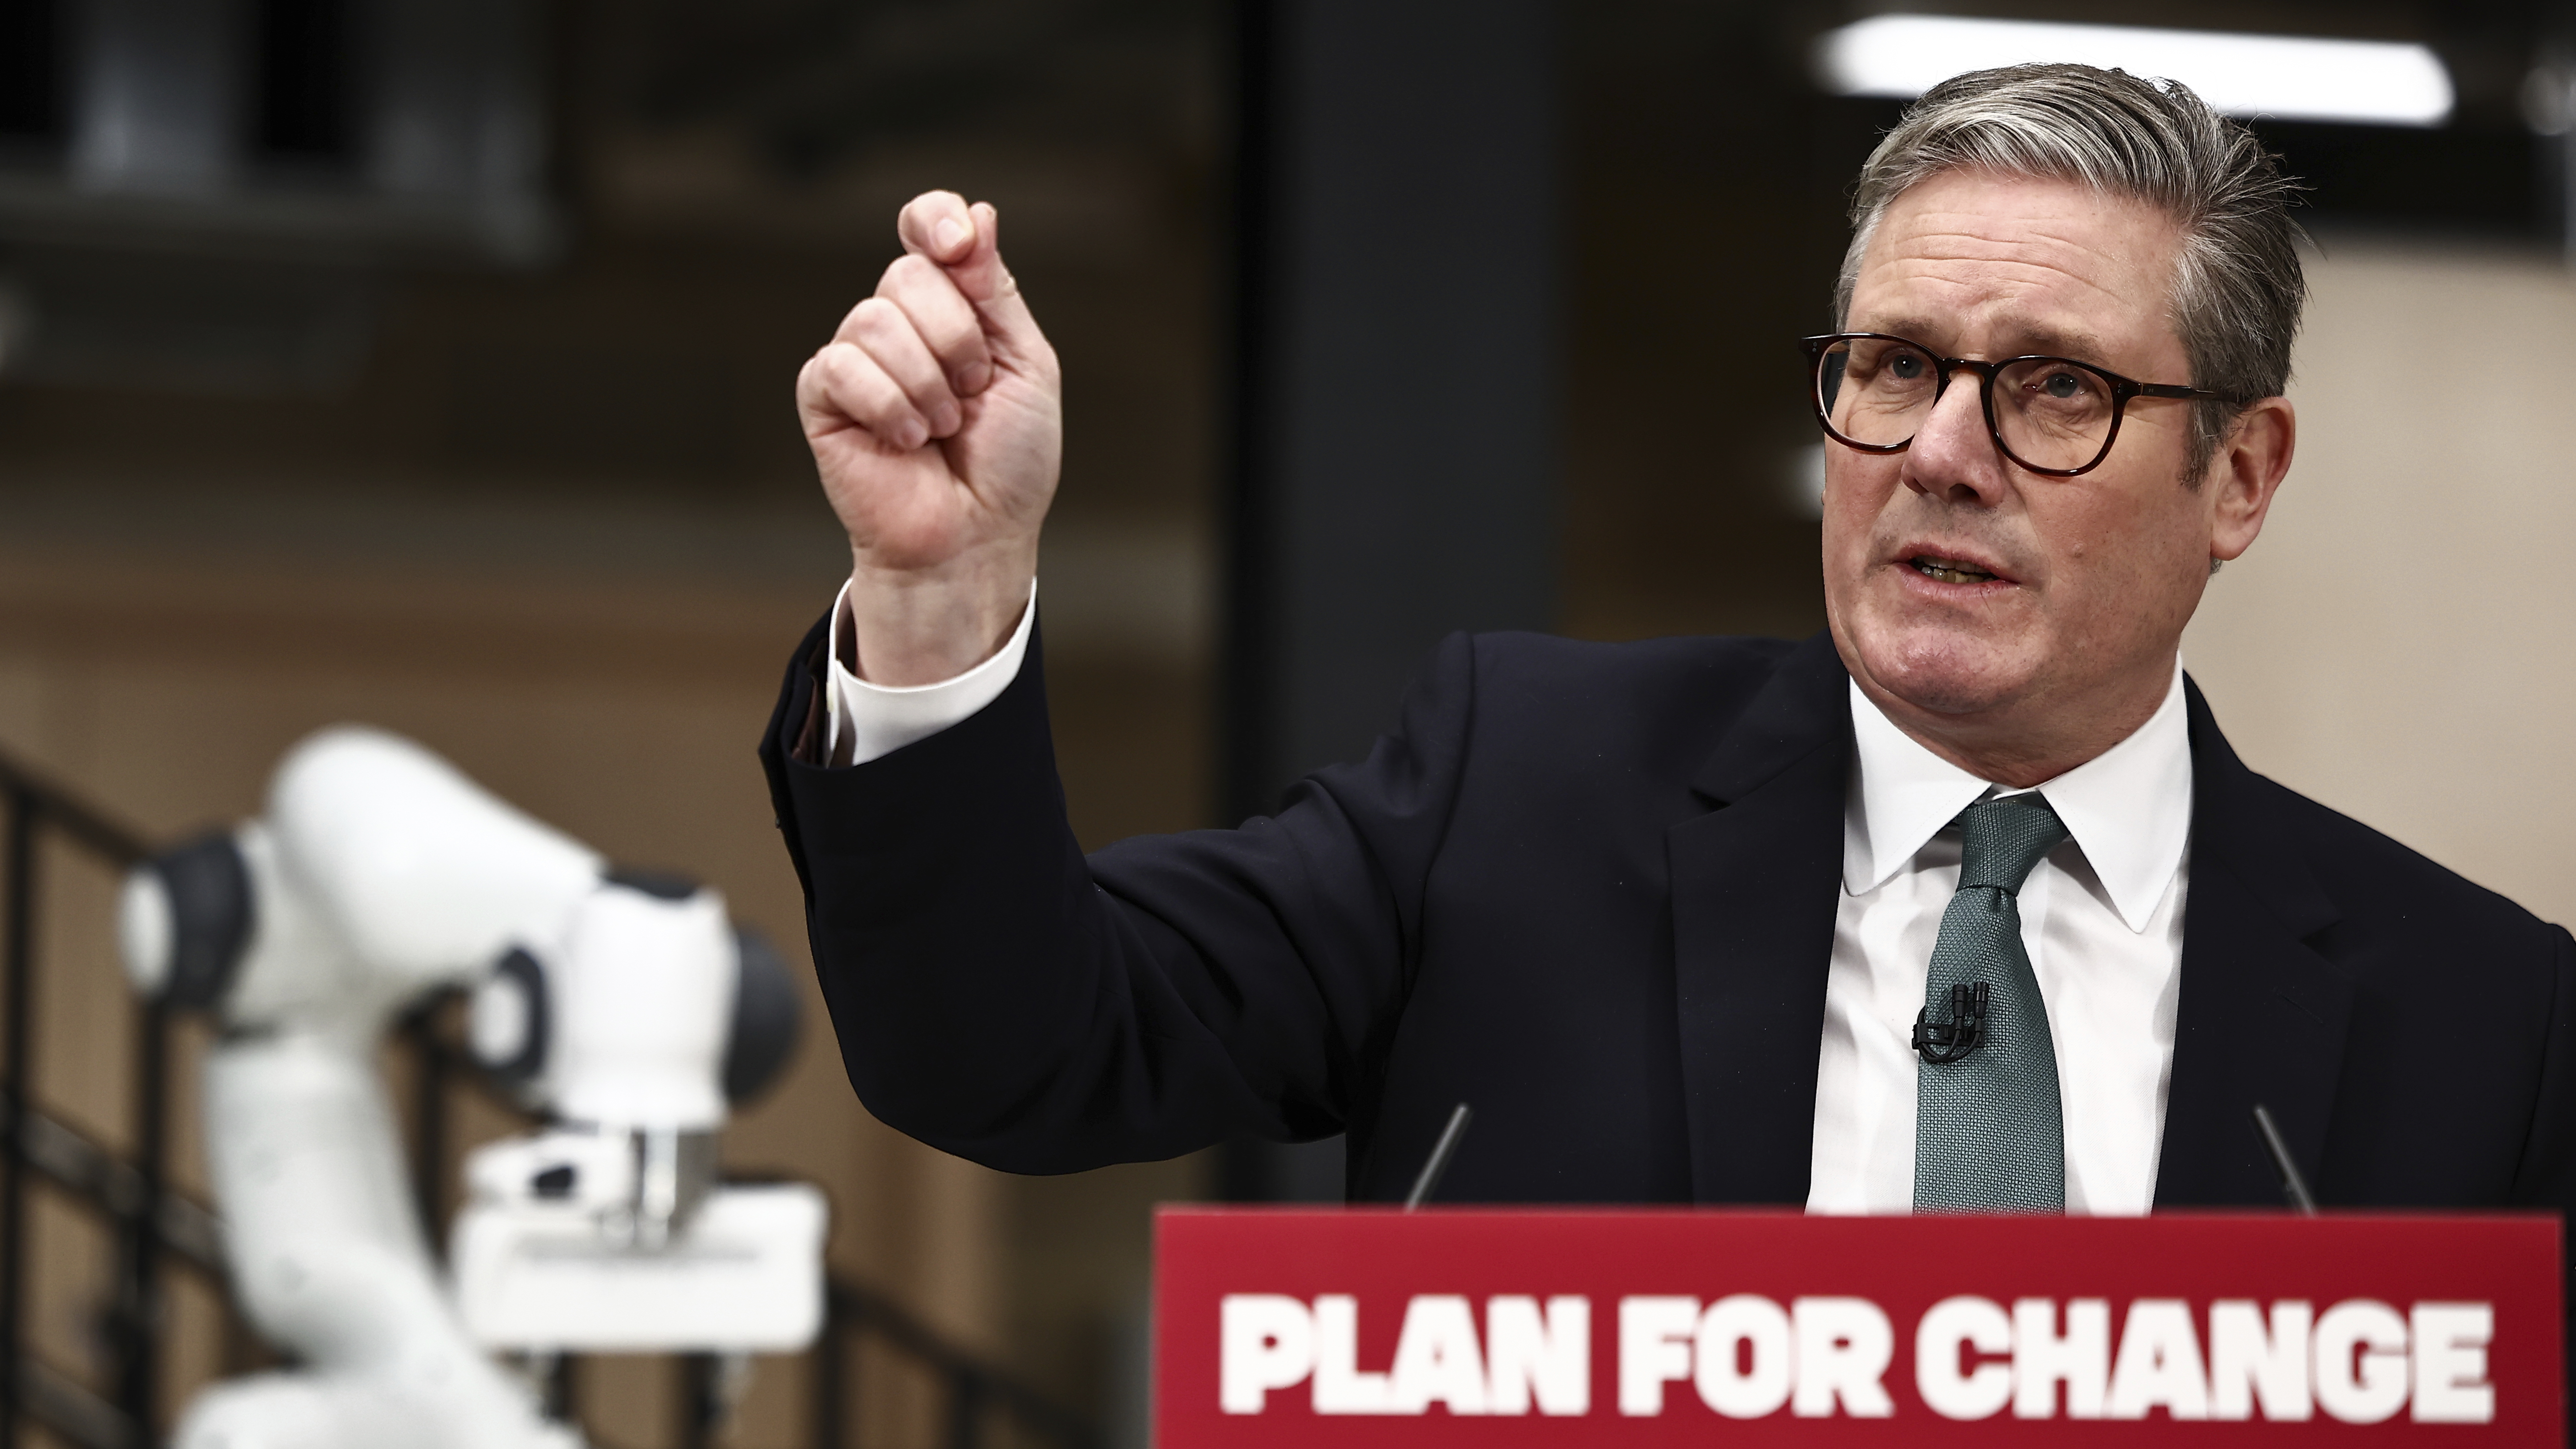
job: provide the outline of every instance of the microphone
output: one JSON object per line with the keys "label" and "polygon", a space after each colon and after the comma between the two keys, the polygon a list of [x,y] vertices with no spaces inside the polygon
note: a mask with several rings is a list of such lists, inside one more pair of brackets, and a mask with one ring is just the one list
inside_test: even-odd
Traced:
{"label": "microphone", "polygon": [[1405,1201],[1403,1211],[1410,1212],[1419,1209],[1431,1196],[1455,1155],[1473,1115],[1467,1103],[1461,1102],[1455,1108]]}
{"label": "microphone", "polygon": [[2267,1106],[2257,1102],[2251,1112],[2256,1131],[2270,1159],[2287,1205],[2299,1214],[2312,1217],[2317,1215],[2318,1206],[2313,1194],[2291,1155],[2285,1140]]}
{"label": "microphone", "polygon": [[1919,1013],[1912,1035],[1912,1046],[1927,1063],[1944,1064],[1961,1060],[1981,1045],[1989,995],[1989,984],[1983,982],[1955,984],[1950,991],[1950,1021],[1934,1022],[1929,1019],[1929,1006]]}

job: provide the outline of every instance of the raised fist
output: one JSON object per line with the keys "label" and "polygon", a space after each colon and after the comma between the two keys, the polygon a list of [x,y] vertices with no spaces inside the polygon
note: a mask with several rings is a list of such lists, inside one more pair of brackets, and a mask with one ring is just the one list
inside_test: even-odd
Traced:
{"label": "raised fist", "polygon": [[1061,457],[1061,386],[1058,362],[1000,258],[996,209],[944,191],[921,194],[902,210],[897,228],[906,254],[886,269],[873,296],[857,305],[799,374],[797,404],[824,489],[852,544],[851,633],[860,676],[883,685],[923,684],[954,676],[990,656],[1016,627],[1034,576],[1039,529],[1057,483]]}

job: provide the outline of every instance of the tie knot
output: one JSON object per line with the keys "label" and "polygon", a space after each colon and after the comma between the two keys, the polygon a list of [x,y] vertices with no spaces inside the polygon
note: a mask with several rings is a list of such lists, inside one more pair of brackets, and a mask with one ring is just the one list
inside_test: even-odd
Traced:
{"label": "tie knot", "polygon": [[2016,894],[2035,865],[2069,833],[2054,811],[2037,792],[1982,801],[1967,808],[1953,821],[1962,831],[1963,852],[1960,888],[1991,887]]}

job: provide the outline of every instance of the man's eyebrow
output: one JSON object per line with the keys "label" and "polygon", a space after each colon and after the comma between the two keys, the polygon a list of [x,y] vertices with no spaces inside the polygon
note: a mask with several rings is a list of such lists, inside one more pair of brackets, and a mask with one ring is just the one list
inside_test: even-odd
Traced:
{"label": "man's eyebrow", "polygon": [[1946,346],[1931,340],[1947,334],[1945,326],[1927,319],[1911,317],[1888,317],[1866,318],[1854,316],[1844,324],[1851,330],[1895,336],[1917,341],[1940,350],[1947,350]]}
{"label": "man's eyebrow", "polygon": [[2063,329],[2040,323],[2018,323],[2005,325],[2004,334],[2021,340],[2015,351],[2035,352],[2066,356],[2076,360],[2099,360],[2104,345],[2098,335],[2081,328]]}
{"label": "man's eyebrow", "polygon": [[[1996,329],[1999,335],[2012,340],[1999,355],[2042,354],[2062,356],[2078,361],[2100,362],[2105,348],[2099,336],[2081,327],[2060,327],[2045,322],[2006,320]],[[1905,337],[1947,352],[1952,345],[1932,340],[1953,335],[1954,324],[1925,317],[1892,317],[1872,319],[1866,326],[1857,318],[1851,325],[1855,329]]]}

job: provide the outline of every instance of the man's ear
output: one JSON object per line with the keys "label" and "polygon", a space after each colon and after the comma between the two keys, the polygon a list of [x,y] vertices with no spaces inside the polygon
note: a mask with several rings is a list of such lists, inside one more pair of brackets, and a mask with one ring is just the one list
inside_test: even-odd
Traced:
{"label": "man's ear", "polygon": [[2295,410],[2286,398],[2275,396],[2257,401],[2239,415],[2212,459],[2203,486],[2211,511],[2210,553],[2214,563],[2240,557],[2255,541],[2291,464],[2296,438]]}

